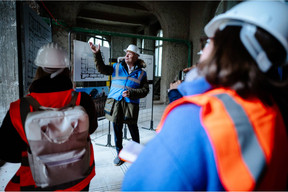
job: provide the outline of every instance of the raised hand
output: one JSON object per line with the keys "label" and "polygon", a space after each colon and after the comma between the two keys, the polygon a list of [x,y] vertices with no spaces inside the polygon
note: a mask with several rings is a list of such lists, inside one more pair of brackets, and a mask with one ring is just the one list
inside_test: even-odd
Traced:
{"label": "raised hand", "polygon": [[97,53],[100,51],[100,43],[97,48],[92,42],[89,42],[90,47],[92,52],[96,54]]}

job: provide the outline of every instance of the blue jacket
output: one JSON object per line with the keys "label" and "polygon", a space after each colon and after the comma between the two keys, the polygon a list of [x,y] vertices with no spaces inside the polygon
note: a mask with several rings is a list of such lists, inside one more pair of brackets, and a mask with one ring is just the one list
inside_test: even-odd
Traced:
{"label": "blue jacket", "polygon": [[[160,123],[161,131],[147,144],[127,172],[123,181],[122,190],[127,191],[220,191],[237,189],[250,190],[285,190],[287,183],[288,169],[287,165],[288,155],[288,143],[282,116],[276,105],[264,105],[258,98],[242,99],[235,91],[223,88],[212,89],[205,79],[201,77],[193,81],[182,83],[178,88],[184,97],[170,104],[165,111],[164,118]],[[243,178],[242,172],[246,174]],[[194,95],[194,97],[185,97]]]}
{"label": "blue jacket", "polygon": [[[134,70],[129,75],[127,71],[121,63],[115,63],[113,66],[114,69],[112,75],[112,82],[109,94],[108,93],[108,98],[112,98],[118,101],[122,100],[123,97],[122,94],[124,90],[136,89],[141,87],[141,82],[144,78],[148,78],[146,72],[136,65]],[[127,103],[139,103],[140,99],[141,98],[136,98],[134,99],[126,97],[124,98]]]}
{"label": "blue jacket", "polygon": [[[169,126],[164,129],[146,145],[136,161],[130,167],[125,176],[122,186],[122,191],[139,191],[143,190],[152,191],[177,191],[181,190],[185,191],[204,190],[208,190],[223,191],[224,189],[219,179],[213,155],[213,151],[208,138],[200,122],[199,107],[193,104],[182,105],[174,109],[166,120],[165,125]],[[212,87],[202,78],[201,78],[191,82],[184,82],[179,85],[178,89],[182,95],[191,95],[203,93]],[[181,121],[181,126],[178,125]]]}
{"label": "blue jacket", "polygon": [[178,89],[171,89],[171,91],[170,89],[168,93],[169,103],[170,103],[182,97],[182,95],[179,91]]}

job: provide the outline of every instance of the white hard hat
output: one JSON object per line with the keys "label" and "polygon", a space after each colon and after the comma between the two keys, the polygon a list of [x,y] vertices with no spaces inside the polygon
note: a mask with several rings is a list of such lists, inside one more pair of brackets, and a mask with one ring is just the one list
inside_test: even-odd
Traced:
{"label": "white hard hat", "polygon": [[138,47],[132,44],[130,44],[127,49],[124,49],[124,52],[130,51],[137,54],[138,55],[140,55],[140,51],[139,51]]}
{"label": "white hard hat", "polygon": [[[266,55],[262,48],[254,36],[256,30],[252,28],[256,26],[263,29],[273,36],[281,43],[284,48],[286,52],[286,64],[288,61],[288,25],[287,21],[288,15],[288,5],[283,2],[277,1],[246,1],[236,5],[225,13],[219,15],[215,17],[205,26],[204,31],[208,37],[213,37],[217,29],[222,29],[228,26],[241,26],[246,29],[241,31],[241,40],[244,45],[248,51],[258,64],[259,65],[260,61],[266,60]],[[264,73],[270,68],[269,66],[264,64],[264,66],[258,66]],[[251,49],[254,49],[250,47],[256,47],[256,51]],[[259,63],[256,61],[259,60]],[[268,63],[271,61],[267,61]]]}
{"label": "white hard hat", "polygon": [[69,61],[68,56],[66,51],[56,43],[49,43],[43,46],[39,49],[35,60],[35,64],[40,67],[47,68],[65,68],[69,67]]}

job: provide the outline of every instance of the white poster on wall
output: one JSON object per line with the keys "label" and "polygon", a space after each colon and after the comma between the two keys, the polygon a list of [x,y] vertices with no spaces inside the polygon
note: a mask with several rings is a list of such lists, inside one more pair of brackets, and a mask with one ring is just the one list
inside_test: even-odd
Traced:
{"label": "white poster on wall", "polygon": [[152,97],[152,92],[153,86],[151,83],[149,86],[149,91],[148,95],[144,98],[142,98],[140,99],[140,103],[139,105],[140,109],[148,109],[152,108],[152,102],[153,98]]}
{"label": "white poster on wall", "polygon": [[153,80],[153,72],[154,64],[153,55],[141,54],[139,58],[143,60],[144,60],[145,64],[146,62],[146,67],[145,69],[147,73],[147,79],[149,80]]}
{"label": "white poster on wall", "polygon": [[[76,82],[91,81],[108,81],[108,76],[106,75],[101,74],[96,68],[96,66],[94,60],[94,56],[92,52],[88,43],[82,41],[74,40],[74,81]],[[106,65],[109,65],[110,52],[109,48],[101,46],[100,51],[101,51],[103,60]]]}
{"label": "white poster on wall", "polygon": [[[150,80],[153,80],[153,72],[154,64],[153,55],[151,55],[141,54],[140,59],[144,60],[144,61],[146,64],[146,68],[145,68],[147,75],[148,82]],[[141,98],[140,101],[140,109],[147,109],[152,108],[153,95],[153,86],[151,83],[149,86],[149,91],[148,95],[144,98]]]}

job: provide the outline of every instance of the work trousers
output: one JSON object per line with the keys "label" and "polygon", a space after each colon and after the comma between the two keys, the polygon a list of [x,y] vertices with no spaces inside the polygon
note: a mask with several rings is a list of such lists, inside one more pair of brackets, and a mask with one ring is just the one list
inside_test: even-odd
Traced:
{"label": "work trousers", "polygon": [[[118,155],[123,146],[122,144],[123,140],[123,123],[113,123],[114,133],[114,137],[115,145],[117,153]],[[129,131],[133,141],[140,143],[140,139],[138,125],[136,124],[127,124],[128,126]]]}

